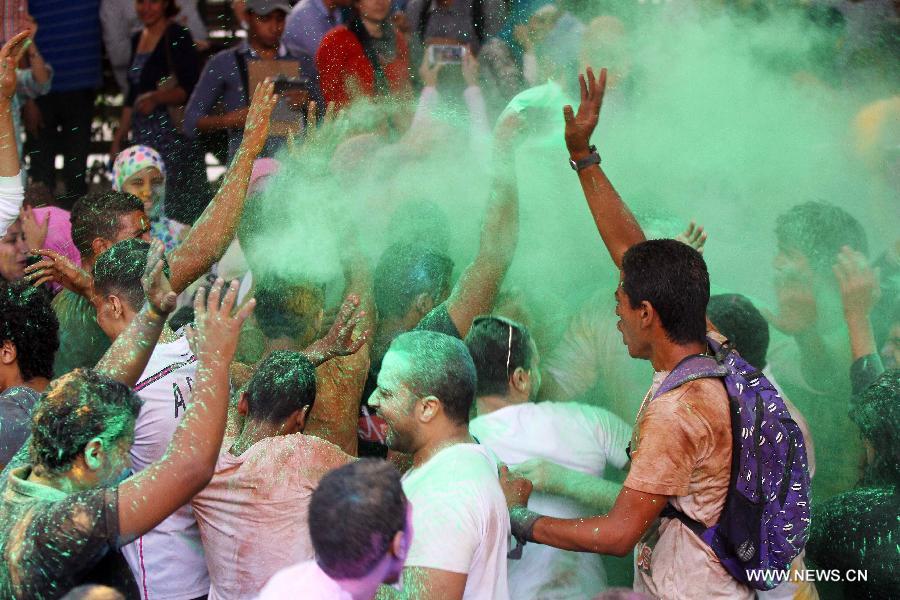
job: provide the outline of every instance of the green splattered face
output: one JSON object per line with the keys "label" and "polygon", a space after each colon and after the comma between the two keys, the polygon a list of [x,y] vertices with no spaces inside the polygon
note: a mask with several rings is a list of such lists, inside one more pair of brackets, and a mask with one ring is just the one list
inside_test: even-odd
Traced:
{"label": "green splattered face", "polygon": [[415,434],[416,424],[414,413],[418,399],[403,382],[409,369],[409,358],[400,352],[390,351],[384,357],[377,381],[378,385],[369,400],[369,405],[376,409],[377,413],[388,425],[386,444],[390,449],[401,452],[411,453],[416,450]]}

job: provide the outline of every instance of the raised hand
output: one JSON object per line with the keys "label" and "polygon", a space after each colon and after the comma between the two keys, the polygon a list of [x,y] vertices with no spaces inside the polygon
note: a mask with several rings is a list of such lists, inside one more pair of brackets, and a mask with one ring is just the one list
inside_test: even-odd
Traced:
{"label": "raised hand", "polygon": [[576,160],[586,157],[589,153],[590,139],[597,124],[606,88],[607,70],[603,67],[597,79],[589,66],[585,75],[579,75],[580,89],[580,103],[576,114],[571,105],[566,105],[563,109],[565,124],[565,138],[566,144],[572,158]]}
{"label": "raised hand", "polygon": [[364,311],[359,310],[360,300],[357,295],[350,295],[344,301],[328,333],[303,351],[304,355],[316,366],[325,362],[335,357],[352,355],[359,351],[367,341],[370,331],[364,331],[354,338],[355,329],[366,314]]}
{"label": "raised hand", "polygon": [[690,246],[702,254],[707,240],[707,235],[702,225],[696,225],[694,221],[692,220],[685,231],[675,237],[676,240],[681,242]]}
{"label": "raised hand", "polygon": [[243,323],[252,312],[256,304],[255,299],[251,299],[235,312],[234,308],[239,286],[238,280],[232,281],[222,298],[222,291],[224,283],[223,278],[218,278],[210,289],[208,298],[204,287],[199,289],[194,300],[194,325],[186,330],[192,348],[196,348],[195,354],[200,362],[204,362],[212,366],[228,367],[234,356]]}
{"label": "raised hand", "polygon": [[33,250],[32,255],[44,257],[39,261],[25,268],[25,280],[36,287],[48,282],[54,282],[73,292],[90,298],[90,291],[92,287],[92,278],[87,272],[77,266],[70,260],[54,251],[46,249]]}
{"label": "raised hand", "polygon": [[872,269],[868,264],[865,256],[849,247],[844,246],[838,256],[833,271],[838,282],[846,318],[867,318],[880,297],[879,273],[877,269]]}
{"label": "raised hand", "polygon": [[169,315],[176,307],[177,295],[172,289],[169,281],[164,272],[164,246],[159,240],[154,239],[149,250],[147,261],[141,281],[148,302],[152,310],[161,316]]}
{"label": "raised hand", "polygon": [[26,30],[19,33],[6,42],[0,50],[0,95],[9,101],[15,93],[17,80],[16,77],[16,67],[31,42],[32,30]]}
{"label": "raised hand", "polygon": [[25,237],[26,242],[30,250],[35,250],[41,248],[44,244],[48,233],[50,216],[49,211],[46,215],[43,221],[39,222],[35,216],[32,207],[28,206],[23,206],[20,215],[20,220]]}
{"label": "raised hand", "polygon": [[255,157],[261,152],[268,138],[270,126],[270,119],[272,112],[278,101],[278,95],[274,93],[274,83],[270,78],[266,78],[263,82],[259,83],[253,94],[245,123],[242,144],[243,149]]}

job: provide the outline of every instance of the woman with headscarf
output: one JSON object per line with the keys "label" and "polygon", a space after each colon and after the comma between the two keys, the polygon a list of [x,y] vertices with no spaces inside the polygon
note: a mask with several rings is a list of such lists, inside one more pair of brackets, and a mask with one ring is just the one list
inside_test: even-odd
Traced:
{"label": "woman with headscarf", "polygon": [[182,240],[186,231],[186,226],[165,216],[163,208],[166,186],[166,166],[160,155],[154,149],[147,146],[138,145],[127,148],[118,155],[113,166],[113,190],[133,194],[143,202],[145,211],[150,221],[150,236],[164,242],[167,252],[175,248]]}
{"label": "woman with headscarf", "polygon": [[175,0],[135,0],[136,11],[144,27],[132,37],[132,58],[128,73],[129,88],[125,100],[119,126],[114,137],[111,154],[115,155],[130,139],[131,143],[150,146],[157,150],[164,160],[167,168],[166,214],[186,224],[193,224],[211,199],[203,152],[196,140],[188,139],[182,132],[183,108],[200,76],[201,61],[189,30],[173,20],[179,11]]}
{"label": "woman with headscarf", "polygon": [[346,24],[335,27],[325,35],[315,57],[323,95],[327,103],[334,102],[336,108],[345,107],[355,96],[407,96],[411,91],[408,50],[406,39],[389,18],[391,6],[390,0],[354,0],[350,18]]}

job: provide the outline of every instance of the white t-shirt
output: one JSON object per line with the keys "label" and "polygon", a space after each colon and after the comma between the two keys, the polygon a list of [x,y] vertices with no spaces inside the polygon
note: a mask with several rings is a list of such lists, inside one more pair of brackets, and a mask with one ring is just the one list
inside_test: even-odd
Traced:
{"label": "white t-shirt", "polygon": [[463,598],[469,600],[508,599],[507,562],[510,528],[507,506],[498,478],[498,462],[489,449],[477,444],[456,444],[440,451],[421,466],[409,470],[402,478],[403,489],[412,506],[413,538],[406,562],[406,567],[421,567],[468,574]]}
{"label": "white t-shirt", "polygon": [[261,590],[257,600],[292,600],[300,598],[307,600],[353,600],[352,595],[345,591],[326,574],[322,570],[315,560],[309,560],[283,569],[276,573]]}
{"label": "white t-shirt", "polygon": [[[470,423],[470,433],[491,450],[506,464],[515,465],[530,459],[541,458],[583,473],[602,477],[607,463],[622,469],[627,462],[626,448],[631,438],[631,428],[624,421],[605,409],[578,403],[541,402],[509,406],[473,419]],[[531,543],[525,545],[522,559],[508,561],[510,597],[517,599],[539,598],[543,599],[588,598],[595,596],[606,588],[606,578],[600,555],[565,551],[539,544]],[[541,514],[561,518],[575,518],[592,515],[597,512],[569,499],[535,492],[529,499],[528,508]]]}
{"label": "white t-shirt", "polygon": [[[189,503],[168,517],[155,528],[121,549],[135,577],[143,600],[190,600],[207,594],[209,590],[209,579],[199,531]],[[134,472],[142,470],[162,457],[191,399],[196,370],[196,359],[190,350],[186,338],[182,336],[172,343],[159,344],[155,347],[147,366],[134,389],[143,402],[135,427],[135,437],[131,452]]]}

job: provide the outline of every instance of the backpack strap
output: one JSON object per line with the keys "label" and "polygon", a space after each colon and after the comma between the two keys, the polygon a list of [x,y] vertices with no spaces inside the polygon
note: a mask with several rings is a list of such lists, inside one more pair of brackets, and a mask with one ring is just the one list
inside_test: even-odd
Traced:
{"label": "backpack strap", "polygon": [[702,523],[688,516],[676,508],[670,503],[666,503],[666,505],[659,516],[667,518],[677,519],[702,540],[704,539],[704,535],[708,528]]}
{"label": "backpack strap", "polygon": [[664,380],[654,395],[653,399],[691,381],[703,378],[722,378],[728,374],[727,368],[713,357],[705,355],[691,355],[683,359],[670,373]]}

